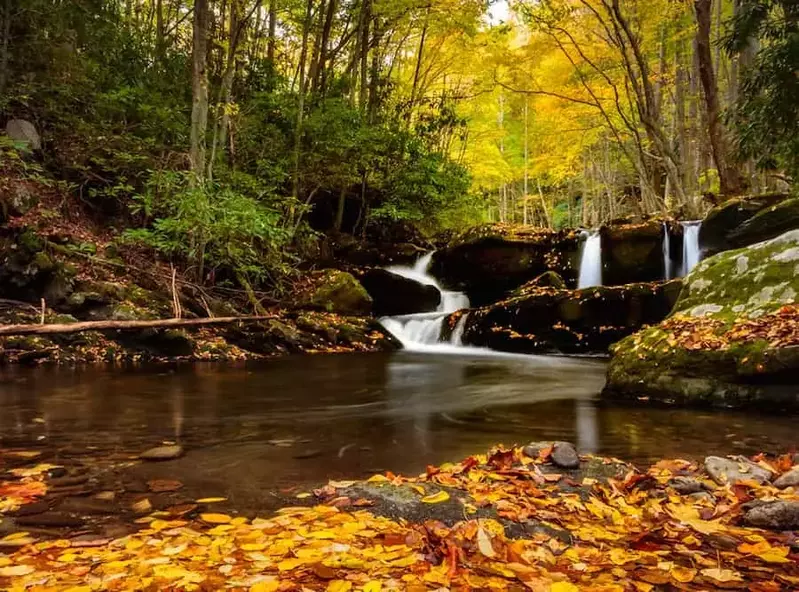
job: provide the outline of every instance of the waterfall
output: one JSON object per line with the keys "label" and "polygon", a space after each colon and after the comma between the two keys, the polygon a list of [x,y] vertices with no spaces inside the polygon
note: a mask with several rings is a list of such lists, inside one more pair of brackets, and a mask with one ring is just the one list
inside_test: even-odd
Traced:
{"label": "waterfall", "polygon": [[415,351],[438,351],[445,352],[453,348],[462,346],[462,340],[467,314],[462,315],[453,331],[448,344],[442,341],[443,329],[447,317],[452,313],[470,306],[469,298],[463,293],[444,290],[428,272],[432,263],[433,251],[420,258],[412,267],[398,266],[390,267],[386,270],[425,285],[434,286],[441,294],[441,302],[436,312],[384,317],[381,321],[385,328],[401,342],[406,350]]}
{"label": "waterfall", "polygon": [[664,267],[664,279],[669,280],[673,279],[673,263],[671,259],[671,242],[668,222],[663,222],[663,229],[664,233],[662,247]]}
{"label": "waterfall", "polygon": [[699,244],[699,236],[701,225],[701,221],[689,221],[687,222],[681,222],[683,229],[683,253],[681,271],[682,276],[688,275],[701,259],[701,250]]}
{"label": "waterfall", "polygon": [[601,236],[599,230],[592,231],[583,231],[584,240],[580,262],[578,288],[584,288],[602,285],[602,263]]}

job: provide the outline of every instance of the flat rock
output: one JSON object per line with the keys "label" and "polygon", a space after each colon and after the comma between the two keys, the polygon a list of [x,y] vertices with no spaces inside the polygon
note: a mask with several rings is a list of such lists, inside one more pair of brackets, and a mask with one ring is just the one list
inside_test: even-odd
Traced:
{"label": "flat rock", "polygon": [[159,461],[172,460],[181,457],[184,451],[182,446],[178,445],[169,445],[167,446],[163,446],[152,448],[141,454],[139,458],[143,460],[154,461]]}
{"label": "flat rock", "polygon": [[743,518],[746,525],[773,530],[792,530],[799,529],[799,502],[793,501],[777,501],[758,505],[747,512]]}
{"label": "flat rock", "polygon": [[745,480],[752,480],[762,484],[768,482],[772,476],[771,472],[757,465],[744,457],[740,456],[731,459],[713,456],[705,458],[704,466],[706,471],[717,484],[722,485],[729,483],[732,484]]}
{"label": "flat rock", "polygon": [[523,448],[523,453],[528,456],[532,458],[538,458],[540,451],[550,447],[553,445],[553,441],[535,441],[530,443]]}
{"label": "flat rock", "polygon": [[706,488],[699,480],[691,477],[681,476],[677,476],[670,480],[668,484],[671,487],[681,495],[689,495],[697,493],[704,492]]}
{"label": "flat rock", "polygon": [[572,444],[565,442],[555,442],[551,456],[553,464],[559,467],[567,469],[575,469],[580,467],[580,460],[576,450]]}
{"label": "flat rock", "polygon": [[799,486],[799,466],[797,466],[782,475],[773,482],[775,486],[780,489],[784,489],[788,487],[795,487]]}

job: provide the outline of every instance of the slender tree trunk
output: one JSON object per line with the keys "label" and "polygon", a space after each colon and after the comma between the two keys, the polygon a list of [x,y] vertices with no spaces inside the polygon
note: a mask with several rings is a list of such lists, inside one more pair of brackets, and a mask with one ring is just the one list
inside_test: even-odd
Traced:
{"label": "slender tree trunk", "polygon": [[430,8],[428,6],[420,38],[417,54],[410,100],[410,109],[412,110],[414,106],[420,78],[421,67],[423,59],[424,50],[428,27],[429,21]]}
{"label": "slender tree trunk", "polygon": [[337,232],[341,232],[342,229],[346,202],[346,188],[342,188],[339,195],[337,206],[336,216],[335,221],[334,227]]}
{"label": "slender tree trunk", "polygon": [[359,47],[360,49],[360,74],[359,97],[359,107],[362,113],[366,112],[367,103],[368,81],[368,67],[369,39],[371,19],[371,0],[363,0],[362,9],[363,13],[362,18],[361,38]]}
{"label": "slender tree trunk", "polygon": [[529,172],[528,165],[529,161],[528,138],[528,100],[526,95],[524,101],[524,170],[523,193],[523,224],[528,225],[528,197],[529,199],[528,188]]}
{"label": "slender tree trunk", "polygon": [[273,70],[275,66],[276,33],[277,15],[277,11],[276,0],[269,0],[268,16],[269,20],[268,25],[267,52],[267,58]]}
{"label": "slender tree trunk", "polygon": [[305,99],[305,71],[307,56],[309,31],[311,26],[313,5],[314,0],[307,0],[306,11],[303,26],[302,42],[300,60],[298,74],[299,78],[297,108],[296,124],[293,153],[292,197],[296,200],[299,198],[299,169],[304,117]]}
{"label": "slender tree trunk", "polygon": [[320,4],[317,11],[318,23],[314,31],[313,38],[313,42],[309,70],[306,79],[306,86],[311,92],[315,92],[319,74],[319,62],[321,54],[322,36],[327,9],[326,9],[329,4],[325,4],[325,0],[320,0]]}
{"label": "slender tree trunk", "polygon": [[712,0],[695,0],[694,4],[695,8],[697,24],[696,46],[700,77],[704,93],[708,125],[708,133],[713,154],[720,181],[720,190],[723,195],[735,195],[740,193],[742,184],[739,172],[729,163],[725,138],[725,132],[721,119],[717,82],[713,68],[710,37],[711,21],[711,6]]}
{"label": "slender tree trunk", "polygon": [[2,41],[0,44],[0,95],[4,92],[9,79],[9,48],[10,38],[11,14],[11,0],[5,0],[3,6],[2,35]]}
{"label": "slender tree trunk", "polygon": [[190,161],[195,183],[202,184],[204,177],[206,153],[206,137],[208,113],[207,43],[208,11],[208,0],[195,0],[193,24],[192,62],[193,66],[192,87],[192,105],[190,139]]}
{"label": "slender tree trunk", "polygon": [[155,5],[156,27],[156,60],[159,67],[162,66],[165,59],[166,45],[165,36],[166,28],[164,20],[163,0],[157,0]]}
{"label": "slender tree trunk", "polygon": [[368,107],[368,122],[374,123],[379,105],[379,92],[381,55],[380,48],[382,33],[380,29],[379,22],[375,17],[373,25],[373,46],[370,73]]}
{"label": "slender tree trunk", "polygon": [[330,39],[336,8],[337,10],[337,0],[330,0],[328,4],[328,8],[322,33],[321,50],[318,69],[319,75],[319,81],[314,80],[314,88],[323,96],[326,92],[328,70],[327,64],[330,47]]}

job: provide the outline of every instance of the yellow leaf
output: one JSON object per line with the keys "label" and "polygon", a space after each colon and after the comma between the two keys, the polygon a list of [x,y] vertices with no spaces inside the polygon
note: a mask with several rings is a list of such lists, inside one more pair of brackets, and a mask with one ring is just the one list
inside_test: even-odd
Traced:
{"label": "yellow leaf", "polygon": [[244,551],[252,552],[256,551],[260,551],[266,548],[267,544],[265,543],[246,543],[239,546]]}
{"label": "yellow leaf", "polygon": [[297,500],[298,499],[305,499],[310,498],[312,494],[307,492],[303,492],[296,495]]}
{"label": "yellow leaf", "polygon": [[480,526],[477,531],[477,538],[478,548],[483,555],[489,558],[492,558],[496,556],[496,553],[493,548],[490,537],[484,528]]}
{"label": "yellow leaf", "polygon": [[684,583],[689,583],[693,581],[697,573],[697,570],[680,566],[674,566],[670,571],[671,575],[677,582]]}
{"label": "yellow leaf", "polygon": [[197,499],[195,503],[205,503],[203,504],[217,503],[227,501],[227,498],[223,497],[210,497],[206,498]]}
{"label": "yellow leaf", "polygon": [[371,477],[366,481],[369,483],[382,483],[387,482],[390,480],[388,478],[383,475],[378,474]]}
{"label": "yellow leaf", "polygon": [[319,531],[313,531],[308,533],[307,536],[309,538],[329,540],[335,539],[336,537],[335,532],[328,530],[323,530]]}
{"label": "yellow leaf", "polygon": [[352,583],[348,581],[342,580],[333,580],[328,584],[327,588],[327,592],[349,592],[352,588]]}
{"label": "yellow leaf", "polygon": [[788,547],[774,547],[765,552],[756,554],[759,558],[768,563],[787,563],[792,562],[787,557],[790,551]]}
{"label": "yellow leaf", "polygon": [[579,592],[579,588],[575,585],[568,582],[556,582],[551,585],[550,592]]}
{"label": "yellow leaf", "polygon": [[262,581],[255,584],[249,588],[249,592],[275,592],[279,589],[280,585],[280,580],[271,580],[269,581]]}
{"label": "yellow leaf", "polygon": [[23,576],[31,573],[35,571],[34,567],[27,565],[17,565],[13,566],[5,567],[0,568],[0,577],[10,577]]}
{"label": "yellow leaf", "polygon": [[418,493],[423,496],[426,494],[425,490],[422,486],[418,485],[410,485],[410,487],[416,491]]}
{"label": "yellow leaf", "polygon": [[713,568],[708,568],[701,571],[702,575],[718,582],[725,583],[735,581],[743,581],[743,579],[739,573],[729,569]]}
{"label": "yellow leaf", "polygon": [[363,588],[363,592],[382,592],[382,581],[373,580],[365,584]]}
{"label": "yellow leaf", "polygon": [[278,563],[278,570],[282,572],[283,571],[290,571],[304,564],[304,561],[300,559],[287,559]]}
{"label": "yellow leaf", "polygon": [[223,514],[213,513],[204,513],[200,515],[201,519],[206,522],[212,524],[225,524],[231,522],[231,517],[227,515]]}
{"label": "yellow leaf", "polygon": [[446,501],[450,499],[449,495],[445,490],[441,490],[435,494],[429,495],[421,498],[422,503],[434,504],[441,503]]}

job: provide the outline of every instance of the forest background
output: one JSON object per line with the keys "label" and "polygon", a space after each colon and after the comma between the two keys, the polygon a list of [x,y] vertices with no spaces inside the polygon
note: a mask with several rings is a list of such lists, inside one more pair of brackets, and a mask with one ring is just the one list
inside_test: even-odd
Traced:
{"label": "forest background", "polygon": [[202,282],[226,274],[243,285],[278,286],[300,258],[307,257],[321,232],[379,233],[397,222],[410,222],[430,234],[488,221],[529,224],[543,227],[596,226],[630,214],[698,218],[716,197],[789,189],[798,166],[799,8],[790,0],[522,0],[490,15],[491,4],[475,0],[0,0],[0,115],[4,122],[22,119],[34,123],[37,138],[0,136],[1,174],[31,179],[76,197],[85,213],[114,229],[120,244],[142,246],[178,263]]}

